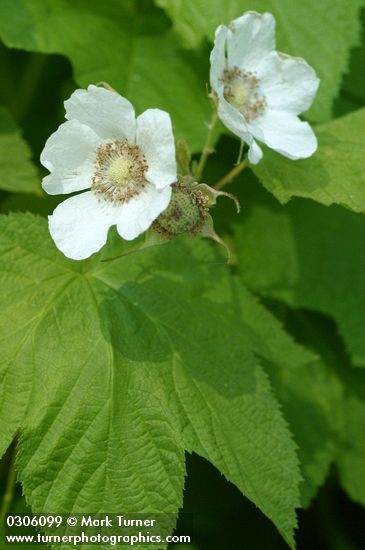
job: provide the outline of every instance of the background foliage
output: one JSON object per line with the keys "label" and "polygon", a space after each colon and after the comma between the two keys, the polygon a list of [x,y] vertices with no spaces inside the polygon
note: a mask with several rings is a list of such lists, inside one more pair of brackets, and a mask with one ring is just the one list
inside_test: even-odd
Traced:
{"label": "background foliage", "polygon": [[[36,512],[180,512],[194,513],[193,549],[282,548],[305,548],[358,550],[364,547],[365,453],[363,429],[365,418],[365,282],[365,162],[364,8],[362,0],[303,2],[175,0],[109,0],[0,0],[0,57],[2,80],[0,91],[0,341],[0,418],[1,486],[4,493],[17,438],[17,485],[11,511],[31,509]],[[45,141],[63,120],[63,102],[74,88],[105,80],[134,103],[138,112],[153,106],[170,111],[177,137],[184,137],[196,154],[202,149],[211,112],[206,92],[211,44],[216,26],[242,14],[246,9],[267,10],[276,15],[278,47],[284,51],[305,57],[322,78],[318,98],[306,116],[315,127],[320,149],[310,160],[292,162],[266,149],[262,163],[241,175],[229,188],[241,201],[242,213],[237,216],[232,205],[221,200],[213,212],[217,231],[232,247],[235,263],[229,268],[221,251],[206,241],[185,238],[111,262],[101,262],[129,249],[112,231],[106,249],[83,263],[66,260],[50,240],[45,217],[63,197],[46,197],[39,186],[43,173],[37,159]],[[217,151],[209,161],[203,180],[212,185],[233,166],[240,144],[221,127],[217,135]],[[185,534],[190,529],[181,513],[176,531]]]}

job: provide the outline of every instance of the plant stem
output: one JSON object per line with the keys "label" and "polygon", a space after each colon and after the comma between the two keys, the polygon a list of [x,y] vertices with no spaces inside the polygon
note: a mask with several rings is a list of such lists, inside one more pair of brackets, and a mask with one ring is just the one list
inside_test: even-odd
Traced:
{"label": "plant stem", "polygon": [[0,512],[0,529],[4,526],[5,518],[9,511],[13,499],[16,482],[16,447],[14,447],[13,456],[12,454],[9,470],[5,491],[2,501]]}
{"label": "plant stem", "polygon": [[242,160],[244,145],[244,143],[241,139],[240,145],[239,154],[236,162],[235,165],[236,166],[240,164]]}
{"label": "plant stem", "polygon": [[214,188],[218,190],[222,189],[224,187],[229,183],[236,177],[247,167],[248,163],[247,164],[247,159],[245,158],[222,178],[215,184]]}
{"label": "plant stem", "polygon": [[199,182],[202,176],[206,162],[208,157],[212,152],[212,140],[215,128],[218,120],[218,116],[216,108],[214,106],[207,136],[199,161],[196,171],[195,176],[197,181]]}

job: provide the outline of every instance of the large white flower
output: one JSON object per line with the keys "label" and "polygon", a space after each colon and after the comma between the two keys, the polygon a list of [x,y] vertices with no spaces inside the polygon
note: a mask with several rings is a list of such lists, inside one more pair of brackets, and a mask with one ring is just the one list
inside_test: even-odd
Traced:
{"label": "large white flower", "polygon": [[231,22],[227,29],[223,24],[216,29],[214,48],[211,53],[210,83],[218,98],[218,114],[223,123],[234,133],[249,145],[249,161],[254,164],[258,163],[262,157],[262,151],[254,139],[264,143],[274,150],[291,159],[305,158],[311,156],[317,148],[317,140],[309,124],[300,120],[297,115],[307,110],[312,103],[319,85],[319,80],[314,71],[303,59],[286,55],[275,51],[275,18],[269,13],[259,14],[255,12],[248,12]]}
{"label": "large white flower", "polygon": [[42,180],[44,191],[53,195],[91,189],[87,192],[73,196],[60,204],[49,218],[49,228],[56,245],[67,257],[79,260],[89,257],[106,243],[108,231],[112,225],[116,225],[118,233],[125,239],[132,240],[149,228],[152,223],[168,205],[171,197],[171,184],[176,181],[177,171],[175,156],[175,146],[169,113],[156,109],[149,109],[136,118],[133,107],[130,102],[116,93],[90,84],[87,90],[76,90],[65,103],[67,121],[48,139],[41,155],[41,162],[51,173]]}

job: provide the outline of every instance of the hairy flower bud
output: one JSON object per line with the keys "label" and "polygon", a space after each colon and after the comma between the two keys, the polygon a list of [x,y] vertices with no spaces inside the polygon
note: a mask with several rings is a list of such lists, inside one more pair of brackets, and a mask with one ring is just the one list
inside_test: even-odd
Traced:
{"label": "hairy flower bud", "polygon": [[[182,234],[189,234],[193,236],[208,237],[223,245],[230,256],[230,252],[227,245],[222,241],[214,231],[213,221],[208,209],[216,203],[217,196],[227,196],[235,202],[238,212],[239,210],[239,203],[235,197],[225,192],[219,191],[204,184],[199,184],[190,176],[179,176],[177,182],[172,185],[172,194],[170,202],[168,206],[153,223],[151,227],[152,231],[162,242]],[[150,244],[156,244],[155,238],[151,237]]]}
{"label": "hairy flower bud", "polygon": [[190,178],[180,178],[172,187],[172,195],[169,205],[165,211],[161,213],[152,226],[155,231],[166,238],[172,238],[173,236],[185,233],[197,234],[206,220],[208,209],[209,197],[199,189],[197,184],[193,185]]}

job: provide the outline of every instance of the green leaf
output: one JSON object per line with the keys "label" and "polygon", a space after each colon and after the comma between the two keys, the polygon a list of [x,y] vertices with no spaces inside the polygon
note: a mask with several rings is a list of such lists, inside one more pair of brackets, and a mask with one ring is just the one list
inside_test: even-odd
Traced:
{"label": "green leaf", "polygon": [[339,455],[337,463],[341,482],[344,488],[353,500],[365,506],[365,475],[364,471],[365,451],[364,429],[365,421],[365,402],[353,395],[347,398],[344,408],[344,423],[345,425],[343,446]]}
{"label": "green leaf", "polygon": [[31,193],[40,194],[40,180],[37,176],[37,172],[31,160],[31,153],[26,143],[22,138],[19,130],[14,122],[8,113],[4,108],[0,107],[0,189],[16,193]]}
{"label": "green leaf", "polygon": [[357,44],[360,28],[358,16],[360,8],[363,4],[363,0],[351,0],[347,2],[340,0],[323,0],[319,3],[315,0],[307,0],[303,2],[294,2],[290,0],[232,0],[225,2],[221,0],[190,0],[186,2],[182,0],[155,0],[158,5],[166,9],[187,46],[195,48],[206,38],[212,42],[216,27],[222,23],[228,24],[231,20],[242,15],[246,11],[270,12],[275,16],[277,24],[277,39],[278,49],[288,54],[304,57],[315,69],[321,80],[321,86],[316,100],[308,115],[311,120],[324,121],[331,118],[332,101],[336,97],[341,81],[341,76],[347,68],[350,48]]}
{"label": "green leaf", "polygon": [[[364,372],[360,369],[352,369],[343,343],[336,333],[336,328],[332,320],[316,313],[300,310],[292,310],[276,302],[275,309],[285,321],[285,326],[290,327],[291,334],[303,344],[320,353],[321,360],[313,365],[308,365],[305,373],[286,369],[288,393],[278,393],[284,403],[289,402],[293,410],[297,412],[298,427],[301,433],[306,435],[306,440],[318,462],[308,462],[305,458],[307,448],[301,445],[299,455],[304,468],[306,464],[311,465],[311,474],[325,472],[324,467],[330,455],[331,461],[336,462],[342,486],[350,498],[365,505],[365,479],[363,468],[365,457],[365,448],[363,434],[365,416],[365,381]],[[284,406],[284,412],[287,418],[292,411]],[[272,369],[273,375],[282,374],[282,370]],[[312,407],[303,407],[308,401],[312,402]],[[307,491],[307,486],[303,485],[302,490]]]}
{"label": "green leaf", "polygon": [[[292,547],[295,510],[299,503],[299,476],[295,447],[267,378],[260,365],[256,348],[266,346],[253,331],[248,320],[237,311],[237,291],[244,312],[254,317],[254,304],[229,275],[222,260],[208,243],[197,240],[181,240],[109,262],[99,261],[114,256],[122,240],[86,262],[73,262],[65,259],[55,248],[49,237],[45,220],[26,213],[0,217],[0,284],[2,367],[1,419],[0,445],[4,450],[17,430],[22,432],[18,462],[19,473],[27,499],[34,511],[175,512],[181,507],[184,476],[184,450],[196,452],[210,461],[272,520]],[[282,341],[277,352],[274,338],[270,342],[275,360],[282,354],[289,360],[293,350],[286,351]],[[265,334],[270,329],[265,320]]]}
{"label": "green leaf", "polygon": [[263,184],[281,203],[285,203],[293,196],[309,198],[326,205],[335,203],[340,204],[356,212],[365,212],[365,173],[364,169],[365,127],[365,107],[355,112],[321,126],[316,131],[319,143],[318,151],[309,159],[294,161],[285,158],[271,150],[265,147],[264,158],[253,170]]}
{"label": "green leaf", "polygon": [[194,151],[202,147],[207,132],[206,123],[210,117],[210,106],[206,94],[206,83],[208,70],[208,55],[200,56],[182,51],[158,10],[147,4],[139,12],[135,3],[130,1],[121,2],[111,1],[104,5],[97,0],[86,2],[82,0],[20,0],[15,3],[11,0],[3,0],[0,5],[0,35],[7,46],[45,53],[64,54],[71,60],[78,84],[84,87],[91,83],[106,81],[120,93],[128,98],[139,112],[151,107],[165,109],[171,114],[177,137],[185,137]]}
{"label": "green leaf", "polygon": [[342,412],[342,388],[338,381],[329,368],[321,361],[317,361],[299,368],[283,369],[279,370],[272,365],[267,367],[276,390],[276,394],[283,406],[283,414],[288,421],[290,428],[299,447],[298,454],[302,468],[303,482],[301,486],[301,502],[304,507],[308,507],[317,493],[319,487],[323,485],[332,465],[335,461],[340,445],[341,436],[340,425],[340,416]]}
{"label": "green leaf", "polygon": [[297,344],[287,335],[278,322],[274,323],[272,315],[252,296],[246,290],[246,299],[243,308],[245,319],[253,331],[254,335],[252,346],[256,353],[264,360],[263,364],[269,375],[281,404],[286,419],[297,443],[303,481],[300,486],[302,506],[308,506],[328,474],[331,465],[337,457],[342,435],[342,386],[332,371],[318,355]]}
{"label": "green leaf", "polygon": [[256,186],[245,185],[246,204],[254,202],[246,208],[244,217],[234,227],[235,236],[234,241],[239,264],[240,275],[248,286],[263,295],[281,300],[291,306],[312,309],[332,316],[336,321],[339,331],[345,342],[355,364],[359,366],[365,366],[365,343],[363,335],[365,323],[365,280],[364,276],[365,264],[365,218],[336,206],[325,207],[309,201],[294,201],[284,208],[275,203],[267,194],[259,190],[256,181]]}

